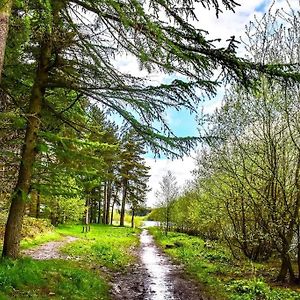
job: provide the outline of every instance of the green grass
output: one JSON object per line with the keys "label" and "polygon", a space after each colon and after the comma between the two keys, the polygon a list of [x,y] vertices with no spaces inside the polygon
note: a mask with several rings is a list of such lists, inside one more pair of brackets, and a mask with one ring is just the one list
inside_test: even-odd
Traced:
{"label": "green grass", "polygon": [[210,243],[209,248],[205,247],[204,241],[200,238],[191,236],[184,234],[171,232],[166,235],[156,228],[151,228],[150,231],[154,235],[155,239],[168,255],[169,255],[176,261],[183,264],[188,272],[202,284],[206,293],[216,299],[245,300],[300,300],[300,293],[287,288],[271,287],[260,275],[268,269],[269,265],[258,264],[254,264],[248,261],[238,262],[232,258],[228,250],[217,243]]}
{"label": "green grass", "polygon": [[139,229],[124,228],[111,226],[95,225],[91,225],[91,231],[88,233],[82,233],[82,225],[70,225],[57,227],[54,232],[45,232],[41,235],[23,240],[21,245],[23,250],[34,247],[43,243],[55,240],[59,240],[66,236],[75,236],[79,239],[62,247],[62,251],[75,259],[73,260],[51,260],[41,261],[24,258],[15,261],[9,260],[0,260],[0,300],[5,299],[25,299],[29,298],[38,299],[109,299],[108,293],[107,276],[100,272],[102,265],[112,271],[117,271],[126,270],[126,267],[135,261],[134,249],[139,243],[138,235]]}
{"label": "green grass", "polygon": [[55,232],[65,235],[71,235],[79,238],[78,240],[72,243],[65,245],[62,249],[63,252],[70,256],[81,260],[82,261],[99,265],[104,266],[112,270],[124,270],[135,261],[134,250],[139,242],[138,236],[139,230],[125,227],[121,227],[98,225],[91,225],[91,231],[87,233],[82,233],[82,226],[79,225],[75,226],[60,226]]}
{"label": "green grass", "polygon": [[69,261],[57,260],[37,261],[27,258],[14,261],[8,260],[2,260],[0,264],[0,299],[28,299],[26,298],[40,299],[108,299],[108,288],[104,280],[100,278],[99,274],[83,269],[76,263]]}

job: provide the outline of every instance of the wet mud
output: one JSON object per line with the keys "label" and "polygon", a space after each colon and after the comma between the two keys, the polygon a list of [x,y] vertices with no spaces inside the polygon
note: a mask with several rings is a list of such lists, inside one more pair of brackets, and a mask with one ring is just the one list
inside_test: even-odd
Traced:
{"label": "wet mud", "polygon": [[155,244],[152,237],[145,228],[140,237],[141,246],[138,252],[139,258],[138,263],[131,268],[127,274],[116,274],[113,281],[112,296],[113,300],[125,300],[129,299],[146,300],[206,300],[211,299],[204,296],[200,286],[190,279],[186,277],[181,266],[173,264],[170,260]]}

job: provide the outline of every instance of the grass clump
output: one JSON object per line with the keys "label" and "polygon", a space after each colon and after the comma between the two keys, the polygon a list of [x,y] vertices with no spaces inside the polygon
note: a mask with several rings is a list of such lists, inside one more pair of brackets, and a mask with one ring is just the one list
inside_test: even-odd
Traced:
{"label": "grass clump", "polygon": [[79,239],[72,243],[65,245],[62,249],[63,252],[70,256],[78,258],[83,261],[96,263],[95,264],[104,266],[112,270],[125,270],[127,266],[134,262],[135,258],[133,251],[139,242],[138,235],[139,230],[125,227],[119,227],[100,225],[91,225],[91,230],[87,233],[82,233],[82,226],[78,225],[76,226],[60,226],[57,230],[58,233],[65,235],[72,235],[78,237]]}
{"label": "grass clump", "polygon": [[251,280],[232,280],[227,283],[227,290],[230,294],[230,300],[251,300],[255,299],[260,300],[300,300],[300,294],[294,291],[287,290],[276,288],[278,289],[273,289],[266,283],[265,283],[263,279],[255,278]]}
{"label": "grass clump", "polygon": [[13,299],[11,298],[22,299],[30,298],[39,299],[46,299],[50,298],[55,299],[108,299],[108,288],[105,282],[94,272],[83,269],[76,263],[69,261],[57,260],[37,261],[27,258],[14,261],[8,260],[2,260],[0,264],[0,299]]}

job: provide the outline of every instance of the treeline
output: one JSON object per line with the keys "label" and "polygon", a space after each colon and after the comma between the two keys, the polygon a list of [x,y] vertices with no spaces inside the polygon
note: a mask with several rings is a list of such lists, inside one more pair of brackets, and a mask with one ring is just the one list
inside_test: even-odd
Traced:
{"label": "treeline", "polygon": [[[233,85],[226,95],[222,107],[207,119],[209,123],[205,131],[210,138],[208,145],[203,146],[197,156],[194,181],[185,187],[181,195],[165,203],[160,210],[164,212],[168,205],[170,212],[170,224],[177,230],[199,235],[209,240],[219,240],[225,242],[235,258],[246,257],[253,261],[266,261],[274,257],[282,261],[278,273],[277,280],[283,281],[288,279],[292,282],[299,282],[300,276],[300,160],[299,85],[290,85],[280,86],[262,76],[253,93],[249,93],[239,86]],[[258,25],[253,24],[248,29],[247,52],[259,62],[263,61],[299,64],[299,13],[278,11],[276,14],[267,14]]]}
{"label": "treeline", "polygon": [[[38,152],[33,173],[28,200],[24,199],[27,203],[26,208],[26,214],[37,218],[41,217],[50,219],[53,225],[70,221],[78,221],[83,219],[85,223],[99,223],[108,224],[112,223],[114,210],[120,207],[120,225],[124,226],[125,207],[130,208],[134,219],[134,211],[144,204],[145,197],[147,192],[148,169],[143,158],[144,151],[144,143],[133,131],[124,129],[109,121],[103,112],[86,100],[84,105],[75,102],[72,107],[68,109],[68,120],[73,122],[73,126],[68,126],[51,114],[47,115],[47,120],[43,122],[42,128],[39,133],[37,148]],[[1,213],[6,215],[16,179],[15,175],[19,164],[21,147],[26,121],[21,111],[6,99],[6,106],[1,107],[1,154],[3,158],[1,162]],[[71,95],[68,101],[72,101]]]}

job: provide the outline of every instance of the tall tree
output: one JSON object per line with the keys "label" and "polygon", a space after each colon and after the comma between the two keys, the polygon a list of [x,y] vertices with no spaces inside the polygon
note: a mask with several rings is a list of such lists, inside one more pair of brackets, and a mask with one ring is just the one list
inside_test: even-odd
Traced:
{"label": "tall tree", "polygon": [[160,183],[159,182],[160,188],[156,193],[156,197],[158,200],[159,205],[162,209],[163,217],[163,221],[165,224],[165,235],[169,232],[171,227],[171,223],[172,209],[179,192],[179,189],[177,183],[176,178],[172,173],[171,171],[168,171],[166,175],[164,175]]}
{"label": "tall tree", "polygon": [[125,210],[126,204],[130,198],[132,199],[136,197],[137,186],[140,180],[147,178],[147,173],[149,169],[145,165],[142,155],[145,154],[144,144],[141,140],[141,138],[137,136],[135,132],[131,130],[123,136],[123,145],[121,146],[120,163],[120,168],[119,170],[121,179],[122,189],[121,207],[120,214],[120,226],[124,226]]}

